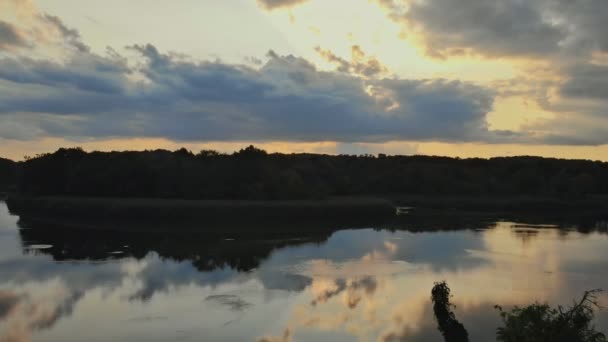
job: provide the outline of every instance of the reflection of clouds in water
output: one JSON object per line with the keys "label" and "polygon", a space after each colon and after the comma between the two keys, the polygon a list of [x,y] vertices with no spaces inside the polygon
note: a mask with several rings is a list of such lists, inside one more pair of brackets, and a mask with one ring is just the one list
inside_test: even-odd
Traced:
{"label": "reflection of clouds in water", "polygon": [[[310,290],[315,306],[301,304],[293,306],[292,317],[288,324],[294,336],[316,331],[339,332],[355,336],[360,340],[405,341],[442,341],[441,335],[437,332],[430,299],[430,289],[435,281],[446,279],[454,291],[457,317],[466,326],[473,341],[493,340],[496,326],[500,323],[498,314],[492,306],[499,304],[505,307],[530,303],[537,300],[558,304],[567,304],[585,290],[606,283],[605,273],[591,275],[590,271],[602,264],[605,270],[608,254],[606,247],[608,236],[595,233],[588,235],[573,232],[565,238],[563,233],[556,230],[543,228],[532,234],[525,234],[535,238],[522,240],[520,231],[512,229],[511,223],[498,223],[495,228],[478,234],[467,232],[452,232],[447,235],[462,235],[455,242],[460,250],[454,255],[474,260],[465,267],[441,267],[439,260],[449,257],[449,253],[457,248],[439,249],[446,245],[443,238],[435,238],[432,233],[422,233],[416,241],[427,241],[422,244],[428,248],[432,239],[439,245],[429,251],[443,254],[438,258],[426,258],[425,253],[415,256],[419,262],[397,273],[378,272],[378,264],[382,269],[382,261],[396,259],[408,254],[413,246],[407,238],[390,240],[397,248],[388,247],[371,249],[358,260],[316,260],[308,262],[308,267],[298,269],[314,278]],[[347,295],[348,284],[362,274],[375,275],[376,282],[375,295],[356,301],[355,311],[347,304],[352,302]],[[607,326],[608,314],[599,314],[597,320]],[[470,237],[478,238],[477,242],[459,243]],[[433,265],[429,260],[439,261],[439,265]],[[347,278],[346,274],[354,274],[355,278]],[[599,300],[608,301],[607,295]],[[595,281],[584,283],[583,279]],[[322,302],[322,310],[317,309]],[[403,236],[409,233],[396,233]]]}
{"label": "reflection of clouds in water", "polygon": [[169,262],[161,260],[156,257],[147,258],[147,266],[140,271],[136,276],[136,280],[141,284],[140,289],[130,296],[130,299],[146,301],[151,299],[153,295],[160,292],[167,293],[174,288],[188,285],[213,286],[230,281],[241,281],[247,278],[236,271],[226,268],[219,269],[209,272],[200,272],[189,262]]}
{"label": "reflection of clouds in water", "polygon": [[75,305],[88,291],[97,287],[102,287],[110,291],[121,285],[124,276],[119,263],[107,263],[95,265],[86,263],[54,263],[48,257],[38,256],[24,256],[0,261],[0,288],[4,288],[5,293],[11,293],[19,295],[19,300],[6,317],[5,323],[0,328],[0,341],[29,341],[32,332],[52,327],[60,318],[71,315]]}
{"label": "reflection of clouds in water", "polygon": [[7,207],[4,203],[4,201],[0,201],[0,234],[7,231],[16,231],[16,224],[18,220],[18,216],[14,215],[10,215]]}
{"label": "reflection of clouds in water", "polygon": [[10,301],[10,306],[3,316],[3,323],[0,327],[0,340],[17,342],[22,341],[29,341],[33,331],[49,328],[57,322],[60,318],[71,314],[77,301],[82,297],[83,293],[70,291],[60,281],[55,281],[42,287],[38,286],[31,288],[26,288],[19,292],[3,291],[0,295],[0,301]]}
{"label": "reflection of clouds in water", "polygon": [[0,321],[2,320],[12,312],[15,307],[19,302],[21,298],[21,296],[17,294],[10,291],[0,290]]}
{"label": "reflection of clouds in water", "polygon": [[[403,318],[396,320],[398,322],[393,329],[385,331],[379,336],[378,340],[384,342],[398,342],[402,341],[415,342],[444,342],[443,337],[437,329],[437,324],[433,314],[432,305],[430,300],[420,302],[421,313],[419,312],[419,319],[414,322],[417,324],[412,324]],[[500,318],[493,305],[488,303],[483,304],[467,308],[467,310],[459,310],[460,305],[457,299],[455,312],[457,319],[463,323],[469,333],[470,341],[495,341],[495,329],[500,323]],[[459,294],[455,294],[456,300]]]}
{"label": "reflection of clouds in water", "polygon": [[204,301],[216,303],[229,309],[233,311],[243,311],[253,305],[236,295],[221,294],[223,295],[211,295],[206,297]]}
{"label": "reflection of clouds in water", "polygon": [[117,262],[112,262],[97,264],[82,262],[66,262],[58,263],[54,262],[47,257],[38,256],[40,257],[24,256],[26,257],[19,257],[8,260],[0,261],[0,278],[2,282],[16,285],[34,282],[44,282],[59,277],[72,288],[78,290],[86,290],[96,286],[114,287],[120,285],[123,277],[123,272],[121,269],[121,264]]}
{"label": "reflection of clouds in water", "polygon": [[[218,284],[228,281],[236,272],[221,270],[214,272],[201,273],[189,262],[177,263],[165,262],[154,256],[138,261],[132,259],[100,263],[78,262],[53,262],[47,257],[26,256],[0,262],[0,270],[1,288],[13,288],[13,290],[2,290],[0,297],[0,312],[5,312],[5,321],[0,330],[0,341],[28,341],[33,331],[50,328],[60,317],[70,315],[76,303],[87,293],[94,289],[102,289],[108,294],[119,289],[127,282],[131,281],[140,285],[129,297],[149,301],[156,292],[164,292],[184,286],[195,284],[202,286]],[[18,304],[10,304],[18,297]]]}
{"label": "reflection of clouds in water", "polygon": [[6,206],[3,201],[0,201],[0,261],[6,258],[9,258],[20,252],[19,240],[18,239],[18,234],[16,226],[19,217],[15,216],[9,215],[8,210]]}
{"label": "reflection of clouds in water", "polygon": [[285,329],[282,335],[280,336],[269,336],[258,339],[258,342],[291,342],[292,340],[292,336],[291,334],[290,329]]}
{"label": "reflection of clouds in water", "polygon": [[[91,305],[106,300],[97,297],[101,293],[111,299],[113,307],[123,313],[121,323],[133,318],[139,330],[147,321],[154,321],[146,329],[162,324],[171,327],[178,326],[173,315],[192,303],[194,325],[176,327],[194,337],[212,331],[214,340],[228,341],[267,336],[260,340],[270,342],[336,339],[351,340],[354,335],[361,340],[412,341],[440,341],[430,302],[430,289],[435,281],[447,280],[454,292],[457,318],[464,323],[474,341],[483,341],[494,332],[498,316],[491,306],[496,303],[505,306],[530,302],[537,299],[567,304],[583,290],[606,283],[605,271],[608,258],[608,236],[595,233],[584,235],[574,232],[568,235],[542,227],[513,227],[508,223],[498,223],[494,229],[478,232],[466,231],[430,233],[393,232],[365,230],[335,232],[324,244],[307,244],[276,249],[254,269],[245,273],[226,267],[201,272],[187,257],[180,261],[164,259],[152,253],[140,260],[132,258],[101,262],[81,261],[56,262],[43,255],[0,257],[0,320],[0,338],[30,337],[33,331],[48,328],[61,317],[70,316],[73,310],[91,315]],[[608,314],[600,313],[597,321],[608,327]],[[62,329],[74,328],[71,320],[63,319]],[[65,336],[52,330],[65,340],[75,339],[79,336]],[[168,318],[159,323],[158,313]],[[221,326],[228,320],[232,322],[229,328]],[[29,316],[24,314],[28,309],[37,314]],[[608,304],[608,297],[602,296],[603,304]],[[522,240],[523,228],[528,239]],[[196,300],[187,299],[187,292]],[[278,320],[276,312],[283,312]]]}
{"label": "reflection of clouds in water", "polygon": [[136,317],[129,319],[128,318],[128,322],[142,322],[159,321],[166,320],[169,318],[165,316],[144,316],[142,317]]}
{"label": "reflection of clouds in water", "polygon": [[265,266],[286,265],[291,267],[290,272],[301,274],[306,272],[313,260],[320,260],[326,264],[339,265],[347,269],[345,277],[352,276],[358,266],[353,260],[376,261],[379,267],[390,273],[403,271],[408,265],[413,266],[427,265],[439,271],[459,269],[465,271],[470,268],[474,268],[487,261],[477,258],[471,258],[466,249],[483,249],[483,238],[481,233],[469,231],[463,231],[432,233],[415,233],[402,231],[392,232],[369,229],[364,229],[353,231],[337,231],[325,243],[318,245],[293,246],[276,251],[271,259],[265,261]]}
{"label": "reflection of clouds in water", "polygon": [[262,268],[255,273],[256,277],[260,280],[266,290],[278,290],[299,292],[303,291],[312,284],[312,279],[306,275],[294,274],[281,271],[265,270],[267,269]]}
{"label": "reflection of clouds in water", "polygon": [[347,295],[344,298],[347,305],[350,309],[354,309],[361,300],[362,296],[361,292],[369,296],[373,295],[377,287],[377,283],[374,277],[362,277],[364,278],[349,280],[342,279],[328,280],[329,279],[314,280],[311,291],[315,294],[315,298],[311,301],[311,305],[314,306],[325,303],[330,299],[340,294],[345,291]]}
{"label": "reflection of clouds in water", "polygon": [[[135,284],[127,287],[131,293],[123,297],[141,301],[151,301],[156,294],[162,293],[169,294],[177,292],[181,288],[192,286],[213,288],[229,282],[237,286],[255,278],[263,286],[267,286],[272,289],[301,291],[311,283],[311,279],[305,276],[270,272],[245,274],[226,268],[208,272],[200,272],[190,261],[178,262],[163,260],[153,254],[142,260],[127,259],[104,262],[54,262],[48,257],[28,255],[0,261],[0,288],[24,289],[0,291],[0,316],[10,317],[0,330],[0,341],[15,341],[28,340],[33,331],[49,328],[61,317],[71,314],[73,306],[86,294],[95,289],[100,289],[108,295],[125,290],[125,284]],[[249,303],[245,302],[227,300],[221,301],[218,296],[214,302],[222,302],[230,307],[243,310],[249,307]],[[45,288],[53,288],[58,292],[52,296],[36,295]],[[27,310],[37,314],[26,315]]]}

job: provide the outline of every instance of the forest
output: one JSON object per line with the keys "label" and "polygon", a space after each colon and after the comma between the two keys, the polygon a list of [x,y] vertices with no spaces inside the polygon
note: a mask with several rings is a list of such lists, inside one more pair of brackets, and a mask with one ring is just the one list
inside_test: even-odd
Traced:
{"label": "forest", "polygon": [[135,197],[152,198],[277,200],[300,199],[319,199],[348,196],[451,195],[481,196],[510,195],[543,196],[566,198],[608,194],[608,162],[558,159],[527,156],[483,159],[479,158],[465,159],[433,156],[337,155],[268,153],[252,145],[230,154],[209,150],[194,153],[185,149],[173,151],[162,150],[113,152],[86,152],[79,148],[62,148],[53,153],[37,155],[17,164],[17,172],[13,163],[4,160],[0,161],[0,173],[4,182],[15,179],[14,172],[18,173],[15,189],[19,194],[37,196]]}

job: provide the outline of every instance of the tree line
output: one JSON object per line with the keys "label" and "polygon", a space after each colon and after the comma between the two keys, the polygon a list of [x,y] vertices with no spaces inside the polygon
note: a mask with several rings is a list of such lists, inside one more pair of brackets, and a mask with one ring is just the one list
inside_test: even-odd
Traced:
{"label": "tree line", "polygon": [[[264,200],[287,199],[317,199],[336,196],[439,195],[506,195],[579,196],[608,193],[608,163],[588,160],[571,160],[525,156],[483,159],[479,158],[464,159],[432,156],[340,155],[268,153],[252,145],[230,154],[209,150],[193,153],[185,149],[174,151],[163,150],[112,152],[86,152],[79,148],[62,148],[53,153],[41,154],[18,163],[17,191],[23,194],[40,195],[183,198],[190,199],[243,199]],[[1,164],[3,175],[12,169]]]}

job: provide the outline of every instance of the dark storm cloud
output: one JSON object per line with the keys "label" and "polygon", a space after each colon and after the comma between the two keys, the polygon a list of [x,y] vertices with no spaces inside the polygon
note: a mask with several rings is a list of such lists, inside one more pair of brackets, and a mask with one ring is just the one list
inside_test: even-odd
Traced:
{"label": "dark storm cloud", "polygon": [[26,42],[19,30],[11,24],[0,20],[0,50],[5,49],[22,46],[26,46]]}
{"label": "dark storm cloud", "polygon": [[571,67],[566,71],[567,79],[560,89],[562,96],[568,97],[593,99],[597,100],[608,101],[608,66],[604,65],[584,64],[578,64]]}
{"label": "dark storm cloud", "polygon": [[441,0],[411,1],[407,7],[401,1],[377,0],[383,7],[387,8],[392,19],[405,24],[409,31],[413,30],[422,35],[428,55],[444,58],[453,55],[472,53],[495,57],[500,56],[545,56],[566,50],[576,53],[598,49],[608,51],[608,39],[604,32],[605,20],[608,16],[608,2],[601,0],[546,0],[532,1],[510,0]]}
{"label": "dark storm cloud", "polygon": [[0,78],[9,81],[16,83],[57,87],[62,87],[98,93],[118,93],[123,91],[125,79],[124,74],[125,68],[114,61],[98,58],[89,54],[86,58],[78,57],[71,60],[69,65],[63,65],[48,61],[25,58],[0,60]]}
{"label": "dark storm cloud", "polygon": [[558,26],[545,20],[536,1],[502,0],[430,0],[412,2],[407,10],[389,1],[380,2],[389,8],[394,19],[404,22],[423,35],[427,51],[431,55],[443,57],[453,54],[461,54],[471,51],[493,56],[510,55],[540,55],[557,51],[559,42],[565,37],[565,32]]}
{"label": "dark storm cloud", "polygon": [[[492,109],[493,93],[484,88],[461,82],[441,80],[417,80],[383,79],[368,81],[346,73],[318,71],[308,60],[292,56],[282,56],[270,51],[267,62],[258,69],[219,62],[191,62],[161,53],[152,45],[138,45],[131,48],[142,56],[142,65],[136,69],[128,69],[121,58],[103,57],[86,52],[80,53],[66,65],[25,59],[1,60],[0,87],[8,91],[0,93],[0,113],[24,112],[22,125],[33,125],[50,135],[79,137],[135,136],[164,137],[176,140],[225,140],[382,141],[398,139],[433,139],[451,141],[485,140],[490,136],[485,123],[485,116]],[[128,74],[140,75],[146,81],[134,82],[128,81]]]}
{"label": "dark storm cloud", "polygon": [[545,132],[543,141],[549,144],[566,145],[600,145],[608,143],[608,66],[584,62],[580,62],[564,66],[560,72],[564,80],[555,86],[557,96],[550,97],[540,102],[544,109],[557,114],[554,119],[541,121],[524,127],[530,131]]}
{"label": "dark storm cloud", "polygon": [[602,0],[545,0],[547,12],[551,13],[555,18],[559,19],[564,26],[568,28],[569,33],[566,41],[563,42],[565,46],[584,51],[590,51],[595,50],[608,52],[608,35],[606,35],[606,21],[608,17],[608,1]]}
{"label": "dark storm cloud", "polygon": [[[606,117],[608,110],[608,67],[604,64],[593,64],[592,61],[608,51],[608,37],[605,33],[605,23],[608,16],[608,0],[543,0],[533,1],[511,0],[433,0],[421,1],[375,0],[388,11],[391,19],[404,25],[405,38],[420,38],[428,55],[440,58],[470,54],[494,58],[499,57],[529,57],[550,62],[549,72],[559,76],[563,81],[533,79],[529,82],[517,80],[506,88],[502,87],[497,88],[498,97],[504,97],[526,88],[520,95],[538,103],[543,109],[554,114],[555,118],[548,120],[538,120],[524,125],[519,133],[492,131],[495,141],[568,145],[595,145],[608,143],[608,127]],[[543,73],[539,72],[539,77],[544,78]],[[539,85],[530,87],[534,82]]]}
{"label": "dark storm cloud", "polygon": [[268,10],[272,10],[274,9],[290,7],[307,2],[309,0],[257,0],[258,5],[263,8]]}

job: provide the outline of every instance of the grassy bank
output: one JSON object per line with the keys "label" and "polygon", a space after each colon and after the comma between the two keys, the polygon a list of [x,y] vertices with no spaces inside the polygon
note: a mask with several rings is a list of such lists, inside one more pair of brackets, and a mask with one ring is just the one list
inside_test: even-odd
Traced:
{"label": "grassy bank", "polygon": [[328,230],[371,222],[376,223],[393,216],[396,210],[390,201],[378,199],[366,199],[342,198],[312,201],[306,200],[280,201],[245,201],[114,198],[46,197],[26,197],[12,196],[6,201],[10,211],[19,215],[24,222],[40,222],[74,227],[123,230],[198,230],[257,229],[268,231],[279,229]]}

